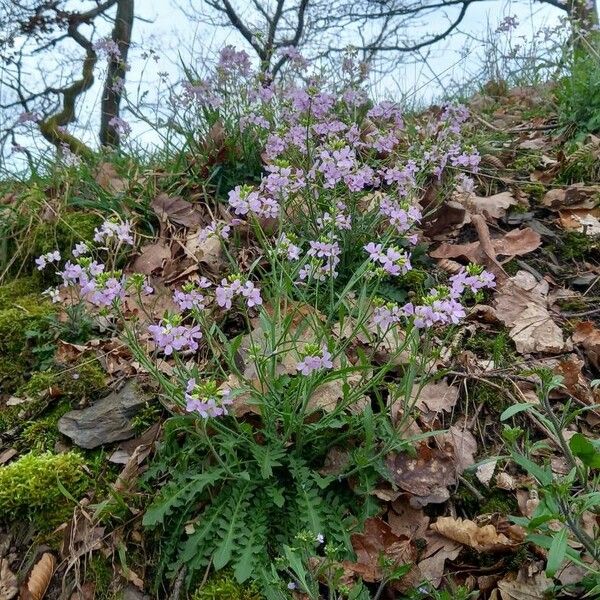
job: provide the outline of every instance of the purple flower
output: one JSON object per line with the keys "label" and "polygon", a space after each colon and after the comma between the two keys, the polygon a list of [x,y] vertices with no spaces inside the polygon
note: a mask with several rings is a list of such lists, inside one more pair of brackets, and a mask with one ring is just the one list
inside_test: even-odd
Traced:
{"label": "purple flower", "polygon": [[80,241],[82,242],[77,243],[74,248],[73,247],[72,253],[74,257],[77,257],[85,255],[89,253],[89,249],[87,245],[84,241]]}
{"label": "purple flower", "polygon": [[303,375],[307,376],[316,371],[324,369],[330,369],[333,367],[332,356],[328,351],[325,346],[307,346],[304,352],[308,352],[304,357],[302,361],[297,364],[297,370]]}
{"label": "purple flower", "polygon": [[178,319],[163,319],[159,325],[152,325],[147,328],[152,337],[154,342],[159,349],[167,356],[171,355],[175,351],[195,351],[199,348],[197,340],[203,338],[199,326],[188,326],[180,325]]}
{"label": "purple flower", "polygon": [[174,291],[173,299],[181,311],[195,309],[202,310],[206,307],[206,298],[201,292],[193,286],[186,286],[181,290]]}
{"label": "purple flower", "polygon": [[93,49],[98,52],[103,53],[108,57],[115,59],[121,59],[121,53],[118,45],[116,41],[109,37],[105,37],[100,39],[93,44]]}
{"label": "purple flower", "polygon": [[34,261],[37,266],[37,270],[42,270],[49,264],[54,262],[58,262],[62,259],[60,253],[58,250],[50,252],[40,256]]}
{"label": "purple flower", "polygon": [[88,300],[93,304],[100,307],[106,307],[112,305],[115,300],[123,298],[125,293],[124,284],[124,280],[111,276],[106,276],[102,278],[97,278],[94,287],[88,295]]}
{"label": "purple flower", "polygon": [[101,243],[105,243],[109,240],[113,239],[117,239],[119,243],[123,243],[133,245],[134,241],[132,234],[132,226],[131,222],[127,220],[123,222],[117,222],[113,220],[106,220],[100,227],[95,229],[94,241]]}
{"label": "purple flower", "polygon": [[220,284],[215,291],[215,299],[217,303],[221,308],[230,309],[233,301],[235,297],[240,296],[245,298],[248,309],[262,304],[262,300],[259,289],[255,287],[254,283],[247,281],[243,284],[240,278],[237,276],[228,280],[223,278]]}
{"label": "purple flower", "polygon": [[392,326],[398,323],[403,315],[402,311],[396,304],[387,304],[375,308],[372,317],[372,323],[376,326],[383,330],[387,330]]}
{"label": "purple flower", "polygon": [[289,260],[299,260],[301,250],[299,246],[295,245],[289,237],[288,237],[284,231],[279,237],[276,242],[276,249],[279,255],[284,255]]}
{"label": "purple flower", "polygon": [[58,288],[48,288],[42,292],[42,294],[47,296],[51,299],[52,303],[58,303],[60,300],[60,292]]}
{"label": "purple flower", "polygon": [[233,403],[230,390],[225,388],[219,388],[214,380],[210,380],[202,382],[198,382],[194,379],[189,379],[187,383],[185,395],[186,407],[186,411],[198,413],[203,419],[219,417],[228,414],[227,407]]}
{"label": "purple flower", "polygon": [[131,127],[129,123],[120,117],[114,116],[108,121],[108,125],[114,129],[119,135],[126,136],[131,133]]}

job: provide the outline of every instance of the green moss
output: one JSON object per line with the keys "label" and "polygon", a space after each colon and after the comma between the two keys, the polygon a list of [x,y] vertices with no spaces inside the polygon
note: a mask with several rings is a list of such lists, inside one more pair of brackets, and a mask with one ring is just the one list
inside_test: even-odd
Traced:
{"label": "green moss", "polygon": [[475,333],[472,337],[468,338],[465,343],[465,348],[474,352],[480,357],[484,359],[492,359],[496,367],[501,368],[514,363],[515,355],[514,345],[507,331],[503,329],[491,335],[484,331]]}
{"label": "green moss", "polygon": [[61,214],[58,220],[52,223],[44,222],[36,226],[32,233],[32,254],[36,256],[58,249],[64,254],[68,253],[78,241],[92,241],[94,234],[94,229],[100,225],[102,220],[99,216],[93,213],[76,211],[78,212],[68,212]]}
{"label": "green moss", "polygon": [[592,253],[600,251],[600,240],[581,232],[573,231],[569,231],[564,234],[560,242],[555,244],[553,249],[559,257],[569,260],[577,260],[588,259]]}
{"label": "green moss", "polygon": [[84,461],[80,454],[73,452],[54,454],[48,452],[37,455],[33,453],[26,454],[14,462],[0,468],[0,521],[10,522],[20,519],[42,523],[49,525],[63,515],[65,508],[72,510],[61,489],[61,485],[72,497],[79,498],[84,492],[88,483],[88,477],[83,469]]}
{"label": "green moss", "polygon": [[88,563],[87,567],[86,582],[90,582],[94,584],[94,596],[95,600],[110,600],[116,597],[113,591],[113,583],[116,578],[111,562],[101,554],[94,554]]}
{"label": "green moss", "polygon": [[262,598],[255,583],[238,584],[231,574],[226,572],[214,575],[200,588],[193,594],[192,600],[261,600]]}
{"label": "green moss", "polygon": [[36,419],[25,425],[20,435],[17,445],[19,449],[26,450],[31,452],[40,453],[53,450],[60,437],[57,425],[58,421],[71,407],[68,402],[62,402],[42,418]]}
{"label": "green moss", "polygon": [[105,374],[97,360],[82,359],[80,362],[67,370],[59,370],[41,371],[33,373],[28,381],[17,390],[17,395],[32,398],[39,398],[44,396],[51,387],[55,396],[67,397],[77,400],[86,397],[92,397],[105,388],[106,384]]}
{"label": "green moss", "polygon": [[0,310],[0,354],[5,356],[16,357],[25,349],[27,341],[27,332],[32,330],[43,331],[48,328],[47,317],[56,311],[50,302],[37,296],[38,295],[20,297],[14,300],[11,306]]}
{"label": "green moss", "polygon": [[16,303],[22,303],[23,299],[27,301],[32,301],[34,297],[39,300],[41,290],[38,281],[33,277],[24,277],[15,279],[10,282],[0,286],[0,309],[4,309],[9,308]]}
{"label": "green moss", "polygon": [[522,192],[528,196],[533,200],[539,202],[544,196],[546,192],[546,188],[543,184],[536,182],[532,182],[522,185],[521,188]]}
{"label": "green moss", "polygon": [[478,405],[483,403],[487,406],[489,410],[499,415],[512,404],[508,396],[504,394],[496,387],[494,387],[482,382],[478,382],[472,386],[469,392],[469,397]]}
{"label": "green moss", "polygon": [[512,164],[512,168],[517,171],[529,174],[541,165],[541,152],[535,151],[528,151],[516,157]]}

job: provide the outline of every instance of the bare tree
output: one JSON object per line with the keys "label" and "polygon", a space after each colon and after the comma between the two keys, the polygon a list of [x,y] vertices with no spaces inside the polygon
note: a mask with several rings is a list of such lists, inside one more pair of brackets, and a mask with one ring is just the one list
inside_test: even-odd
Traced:
{"label": "bare tree", "polygon": [[[203,2],[190,2],[191,10],[209,23],[237,30],[259,58],[262,70],[277,75],[287,58],[276,53],[286,46],[300,47],[317,56],[343,51],[350,45],[359,50],[364,61],[370,62],[376,57],[383,57],[394,63],[403,54],[415,52],[444,40],[457,31],[472,4],[489,0],[251,0],[203,0]],[[538,0],[564,11],[580,31],[591,31],[598,22],[595,0]],[[418,39],[411,36],[417,25],[431,23],[434,32]]]}
{"label": "bare tree", "polygon": [[[22,115],[10,123],[7,116],[0,132],[2,143],[15,138],[14,125],[26,115],[36,122],[43,137],[59,149],[66,148],[79,155],[89,155],[93,150],[65,128],[77,120],[76,108],[86,92],[93,86],[100,52],[105,51],[108,60],[100,109],[100,140],[102,144],[117,146],[120,141],[114,119],[118,118],[126,69],[126,62],[134,16],[134,0],[95,0],[88,3],[89,9],[76,11],[67,9],[65,0],[4,0],[0,20],[12,24],[0,41],[0,49],[2,70],[0,83],[5,91],[0,107],[6,115],[19,110]],[[99,44],[95,41],[97,26],[103,20],[111,26],[111,35]],[[48,68],[44,61],[49,61],[48,51],[55,57],[62,54],[64,61],[60,70]]]}

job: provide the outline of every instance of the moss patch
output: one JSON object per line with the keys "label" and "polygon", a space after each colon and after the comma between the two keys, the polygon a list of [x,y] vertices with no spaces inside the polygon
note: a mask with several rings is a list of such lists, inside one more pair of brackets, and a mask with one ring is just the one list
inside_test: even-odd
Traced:
{"label": "moss patch", "polygon": [[261,600],[262,598],[255,583],[245,584],[239,584],[234,578],[231,573],[219,573],[210,578],[205,584],[194,593],[191,600]]}
{"label": "moss patch", "polygon": [[79,363],[66,370],[57,369],[53,370],[36,372],[32,374],[28,382],[19,388],[16,395],[32,398],[39,398],[44,396],[51,387],[55,396],[67,397],[76,400],[87,397],[93,397],[106,387],[105,373],[96,359],[82,359]]}
{"label": "moss patch", "polygon": [[86,212],[68,212],[60,215],[57,221],[52,223],[45,222],[38,225],[32,232],[32,241],[33,255],[37,256],[58,249],[64,255],[68,254],[76,243],[80,241],[92,241],[94,234],[94,229],[100,225],[102,220],[98,215]]}
{"label": "moss patch", "polygon": [[56,454],[47,452],[42,454],[28,453],[16,461],[0,468],[0,521],[10,522],[20,519],[37,522],[45,528],[51,526],[64,517],[65,509],[70,513],[71,508],[61,489],[61,486],[72,496],[78,499],[84,492],[88,483],[88,477],[83,469],[84,461],[81,455],[75,452]]}

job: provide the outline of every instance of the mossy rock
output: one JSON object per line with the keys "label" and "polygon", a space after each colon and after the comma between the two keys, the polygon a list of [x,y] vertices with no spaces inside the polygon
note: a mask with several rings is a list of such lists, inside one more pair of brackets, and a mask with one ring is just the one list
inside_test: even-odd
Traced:
{"label": "mossy rock", "polygon": [[32,243],[33,253],[36,257],[42,254],[58,249],[63,256],[68,256],[74,245],[80,241],[92,241],[95,229],[101,224],[102,218],[98,215],[90,212],[76,211],[61,214],[57,221],[40,223],[32,232]]}
{"label": "mossy rock", "polygon": [[82,496],[89,484],[89,478],[84,469],[84,458],[76,452],[57,454],[48,452],[41,454],[28,453],[16,461],[0,468],[0,522],[12,522],[23,519],[51,525],[64,517],[64,510],[69,504],[64,491],[78,500]]}
{"label": "mossy rock", "polygon": [[192,597],[192,600],[262,600],[263,596],[259,593],[257,585],[254,582],[250,583],[239,584],[230,572],[214,574],[206,583],[196,590]]}

